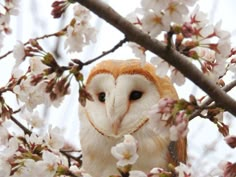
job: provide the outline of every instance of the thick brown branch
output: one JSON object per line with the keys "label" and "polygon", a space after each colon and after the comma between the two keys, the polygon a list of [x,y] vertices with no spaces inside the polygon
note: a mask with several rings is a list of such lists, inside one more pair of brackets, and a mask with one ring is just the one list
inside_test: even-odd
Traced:
{"label": "thick brown branch", "polygon": [[236,117],[236,102],[229,96],[212,82],[208,79],[190,62],[188,58],[182,55],[176,51],[172,49],[168,49],[164,44],[152,38],[147,34],[143,32],[137,28],[131,23],[114,11],[111,7],[99,0],[76,0],[77,2],[86,7],[103,19],[119,30],[127,37],[129,41],[135,42],[159,56],[169,63],[175,67],[183,74],[203,90],[219,105],[223,108],[231,113]]}

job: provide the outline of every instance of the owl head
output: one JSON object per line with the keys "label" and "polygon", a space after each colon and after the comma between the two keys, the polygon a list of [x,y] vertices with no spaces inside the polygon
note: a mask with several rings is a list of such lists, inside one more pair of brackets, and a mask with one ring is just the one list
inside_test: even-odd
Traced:
{"label": "owl head", "polygon": [[132,60],[110,60],[104,61],[98,64],[91,70],[86,83],[86,89],[91,95],[94,101],[89,101],[86,103],[85,110],[86,117],[94,129],[101,134],[110,137],[121,137],[125,134],[131,134],[138,131],[144,126],[146,126],[148,119],[147,113],[150,108],[159,101],[160,98],[165,97],[177,98],[176,92],[171,82],[167,77],[161,78],[157,76],[155,67],[148,63],[141,64],[140,60],[130,59]]}

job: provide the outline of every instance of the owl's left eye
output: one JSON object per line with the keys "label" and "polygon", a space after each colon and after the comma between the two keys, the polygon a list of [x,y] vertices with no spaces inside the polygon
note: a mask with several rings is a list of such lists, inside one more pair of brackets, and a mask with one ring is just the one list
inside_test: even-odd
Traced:
{"label": "owl's left eye", "polygon": [[105,98],[106,96],[105,92],[100,92],[98,95],[98,100],[101,102],[105,102]]}
{"label": "owl's left eye", "polygon": [[137,100],[141,98],[143,94],[143,92],[135,90],[131,92],[129,98],[129,100]]}

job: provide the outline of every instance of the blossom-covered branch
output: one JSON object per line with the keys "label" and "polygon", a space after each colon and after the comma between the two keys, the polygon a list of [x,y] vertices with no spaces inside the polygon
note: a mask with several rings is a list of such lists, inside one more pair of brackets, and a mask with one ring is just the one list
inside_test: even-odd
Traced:
{"label": "blossom-covered branch", "polygon": [[137,28],[131,23],[125,19],[109,6],[101,1],[95,0],[75,0],[86,7],[92,11],[97,15],[102,18],[116,28],[126,35],[128,40],[136,43],[142,46],[146,49],[149,50],[162,58],[175,67],[183,74],[203,90],[220,106],[224,109],[228,111],[232,114],[236,116],[236,101],[229,96],[212,82],[203,75],[193,64],[189,62],[187,58],[175,50],[168,47],[157,40],[152,38],[147,34],[143,32]]}

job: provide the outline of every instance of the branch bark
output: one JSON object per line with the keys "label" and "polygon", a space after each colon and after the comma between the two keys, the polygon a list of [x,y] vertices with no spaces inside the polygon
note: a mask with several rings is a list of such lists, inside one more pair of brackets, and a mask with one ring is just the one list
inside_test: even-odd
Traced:
{"label": "branch bark", "polygon": [[236,101],[229,96],[201,73],[189,60],[189,59],[181,54],[175,50],[167,48],[167,46],[157,40],[152,38],[147,34],[143,32],[137,28],[131,23],[124,18],[108,5],[99,0],[75,0],[79,3],[89,9],[98,16],[116,28],[124,34],[129,41],[135,42],[143,47],[159,56],[170,64],[175,67],[184,75],[188,78],[209,95],[216,103],[218,105],[235,116],[236,116]]}

